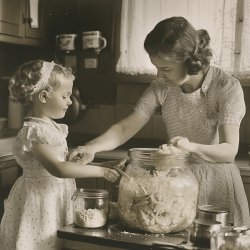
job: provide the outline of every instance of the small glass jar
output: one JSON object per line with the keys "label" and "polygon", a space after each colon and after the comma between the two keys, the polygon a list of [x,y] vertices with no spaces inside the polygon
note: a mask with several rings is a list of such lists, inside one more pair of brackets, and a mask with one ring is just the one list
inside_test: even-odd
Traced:
{"label": "small glass jar", "polygon": [[76,189],[72,198],[73,202],[74,220],[74,225],[84,228],[97,228],[102,227],[106,224],[108,216],[109,208],[109,194],[107,190],[101,189]]}
{"label": "small glass jar", "polygon": [[183,230],[190,226],[195,219],[197,206],[198,194],[198,183],[195,177],[189,168],[189,154],[167,154],[159,153],[159,149],[134,148],[129,150],[129,164],[126,171],[129,177],[123,177],[119,183],[118,200],[118,208],[119,214],[122,224],[133,229],[137,229],[152,233],[163,233],[178,232]]}
{"label": "small glass jar", "polygon": [[211,249],[214,250],[249,250],[250,248],[250,229],[241,230],[237,230],[234,228],[227,227],[218,232],[213,234],[211,238]]}

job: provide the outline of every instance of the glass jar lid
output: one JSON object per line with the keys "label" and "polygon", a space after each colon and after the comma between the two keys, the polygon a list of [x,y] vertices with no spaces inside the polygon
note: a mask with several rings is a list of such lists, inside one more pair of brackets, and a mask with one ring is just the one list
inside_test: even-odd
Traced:
{"label": "glass jar lid", "polygon": [[107,190],[103,189],[87,189],[82,188],[75,190],[74,194],[75,196],[79,196],[89,198],[105,198],[109,197],[109,192]]}
{"label": "glass jar lid", "polygon": [[187,160],[190,156],[190,154],[180,153],[166,154],[160,153],[160,149],[158,148],[131,148],[133,149],[129,149],[128,154],[129,157],[134,158],[138,158],[142,160],[146,160],[150,159],[152,160],[156,160],[162,157],[173,158],[179,160]]}

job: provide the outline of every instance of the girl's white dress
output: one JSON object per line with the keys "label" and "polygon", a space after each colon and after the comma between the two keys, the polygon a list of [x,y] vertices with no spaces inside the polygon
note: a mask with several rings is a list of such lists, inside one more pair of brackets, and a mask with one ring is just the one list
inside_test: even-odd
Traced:
{"label": "girl's white dress", "polygon": [[52,176],[34,156],[31,151],[34,143],[44,144],[48,144],[53,147],[57,156],[61,161],[65,160],[68,153],[66,138],[68,133],[68,129],[67,125],[48,122],[35,118],[27,118],[24,123],[23,127],[19,132],[13,147],[13,153],[16,160],[23,170],[23,174],[15,183],[5,203],[5,211],[1,222],[0,233],[0,245],[1,250],[41,250],[60,249],[56,234],[58,229],[73,222],[73,214],[71,198],[76,187],[74,179],[66,178],[59,178]]}

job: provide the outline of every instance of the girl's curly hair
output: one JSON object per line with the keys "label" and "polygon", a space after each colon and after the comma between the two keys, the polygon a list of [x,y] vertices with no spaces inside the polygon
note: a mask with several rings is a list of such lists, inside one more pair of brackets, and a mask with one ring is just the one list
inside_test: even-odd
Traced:
{"label": "girl's curly hair", "polygon": [[[9,90],[10,92],[10,96],[11,100],[20,102],[24,104],[28,104],[32,101],[33,93],[34,88],[36,84],[40,79],[42,77],[41,70],[43,66],[43,60],[34,60],[21,65],[10,80]],[[48,80],[48,85],[42,90],[53,91],[59,82],[58,83],[57,76],[59,74],[63,74],[69,78],[74,78],[71,68],[67,68],[57,64],[56,63]]]}
{"label": "girl's curly hair", "polygon": [[185,18],[181,17],[172,17],[163,20],[158,23],[154,28],[147,36],[144,42],[144,47],[149,55],[159,55],[164,58],[165,57],[172,59],[177,62],[184,62],[186,66],[189,75],[193,75],[198,74],[198,72],[208,66],[212,57],[212,51],[209,45],[210,43],[210,38],[208,32],[205,30],[196,30]]}

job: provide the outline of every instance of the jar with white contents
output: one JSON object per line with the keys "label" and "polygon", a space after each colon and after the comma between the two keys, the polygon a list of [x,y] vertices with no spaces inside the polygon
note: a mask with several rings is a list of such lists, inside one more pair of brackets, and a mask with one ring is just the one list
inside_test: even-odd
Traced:
{"label": "jar with white contents", "polygon": [[185,154],[169,154],[161,153],[160,149],[134,148],[129,150],[129,164],[126,170],[126,176],[123,176],[119,184],[118,199],[118,204],[119,216],[123,224],[128,227],[133,229],[137,229],[152,233],[163,233],[178,232],[184,230],[191,225],[196,215],[197,202],[198,196],[198,182],[188,167],[189,155]]}
{"label": "jar with white contents", "polygon": [[74,224],[79,227],[84,228],[97,228],[105,226],[108,217],[109,207],[109,194],[107,190],[101,189],[76,189],[72,198],[73,202],[74,214]]}

